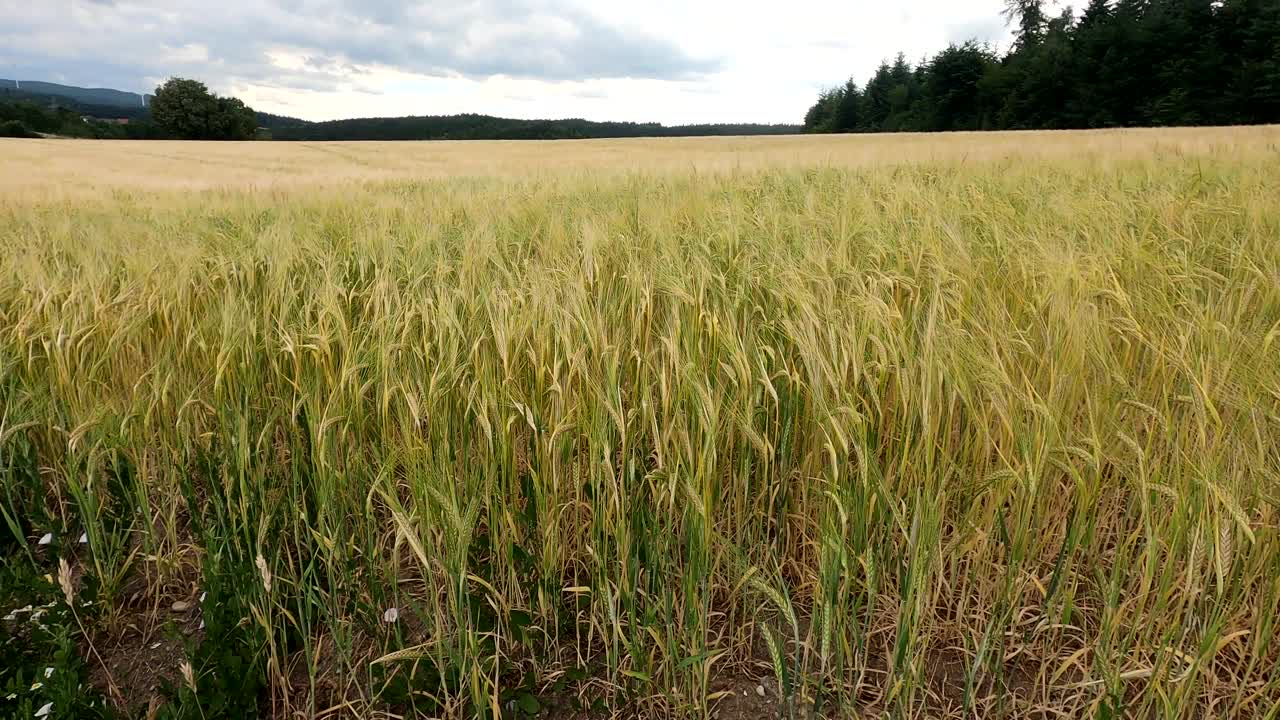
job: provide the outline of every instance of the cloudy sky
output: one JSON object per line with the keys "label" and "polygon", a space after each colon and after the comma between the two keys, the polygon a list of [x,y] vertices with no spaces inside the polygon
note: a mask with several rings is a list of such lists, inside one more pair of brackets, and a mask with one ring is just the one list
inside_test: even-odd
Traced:
{"label": "cloudy sky", "polygon": [[902,51],[912,62],[951,43],[974,39],[1005,45],[1009,36],[1000,12],[1004,0],[792,0],[768,3],[751,0],[137,0],[0,0],[0,77],[147,92],[171,74],[204,80],[215,91],[237,95],[257,109],[315,120],[350,117],[475,112],[514,117],[568,117],[666,122],[799,122],[819,89],[850,76],[863,83],[880,61]]}

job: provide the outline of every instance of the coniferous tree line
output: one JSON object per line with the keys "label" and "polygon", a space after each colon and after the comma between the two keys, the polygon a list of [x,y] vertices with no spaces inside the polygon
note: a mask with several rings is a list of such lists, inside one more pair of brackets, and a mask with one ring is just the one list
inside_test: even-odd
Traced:
{"label": "coniferous tree line", "polygon": [[894,62],[884,62],[862,88],[852,80],[823,92],[805,116],[804,127],[808,132],[851,132],[1090,128],[1138,126],[1263,124],[1280,122],[1280,0],[1090,0],[1079,15],[1069,8],[1050,15],[1043,0],[1008,0],[1007,17],[1015,25],[1015,41],[1004,55],[974,41],[952,46],[912,67],[900,53]]}

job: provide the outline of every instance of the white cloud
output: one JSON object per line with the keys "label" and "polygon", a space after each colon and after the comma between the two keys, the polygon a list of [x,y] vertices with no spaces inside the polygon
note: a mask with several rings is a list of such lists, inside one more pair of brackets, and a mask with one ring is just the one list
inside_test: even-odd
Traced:
{"label": "white cloud", "polygon": [[894,3],[847,0],[794,0],[786,3],[719,0],[651,0],[647,3],[579,0],[221,0],[216,10],[201,0],[0,0],[0,76],[147,91],[169,74],[197,77],[218,91],[235,93],[258,109],[310,118],[474,112],[521,117],[586,117],[591,119],[678,122],[798,122],[820,88],[853,77],[864,83],[880,62],[902,52],[913,63],[951,43],[970,39],[1005,43],[1009,34],[999,14],[1004,0],[900,0]]}
{"label": "white cloud", "polygon": [[162,61],[174,64],[190,65],[209,62],[210,58],[208,46],[198,43],[188,43],[178,47],[161,46],[160,55]]}

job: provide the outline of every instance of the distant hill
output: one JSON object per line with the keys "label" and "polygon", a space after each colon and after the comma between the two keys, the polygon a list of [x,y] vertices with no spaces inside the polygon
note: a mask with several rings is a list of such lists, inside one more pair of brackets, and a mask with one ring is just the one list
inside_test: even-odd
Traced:
{"label": "distant hill", "polygon": [[[126,106],[97,103],[74,98],[67,95],[29,89],[50,84],[21,82],[21,89],[17,89],[13,81],[0,80],[0,102],[28,102],[45,107],[60,107],[75,111],[80,114],[96,118],[127,118],[132,121],[150,121],[150,112],[148,107],[136,106]],[[261,112],[256,113],[259,126],[270,129],[286,126],[297,126],[309,124],[307,120]]]}
{"label": "distant hill", "polygon": [[104,88],[85,88],[40,81],[16,80],[0,79],[0,88],[19,90],[34,94],[61,97],[81,103],[105,107],[138,108],[146,108],[151,95]]}
{"label": "distant hill", "polygon": [[105,105],[80,101],[67,96],[27,90],[27,83],[22,83],[22,89],[14,89],[14,85],[0,85],[0,102],[28,102],[47,108],[64,108],[83,115],[99,118],[127,118],[131,121],[149,119],[150,115],[148,108],[136,106]]}
{"label": "distant hill", "polygon": [[797,125],[715,124],[667,126],[657,123],[611,122],[597,122],[581,119],[529,120],[505,118],[474,114],[444,116],[414,116],[391,118],[362,118],[291,125],[285,124],[272,128],[273,140],[384,140],[565,139],[737,135],[772,135],[798,133],[802,128]]}
{"label": "distant hill", "polygon": [[116,139],[159,139],[162,135],[151,121],[147,108],[116,107],[85,104],[65,97],[41,94],[0,86],[0,136],[29,137],[36,135],[79,138]]}
{"label": "distant hill", "polygon": [[[268,129],[270,139],[302,141],[350,140],[583,139],[606,138],[749,135],[776,135],[802,132],[800,125],[712,124],[667,126],[657,123],[615,122],[596,122],[578,118],[527,120],[472,114],[383,118],[361,118],[322,122],[315,122],[257,111],[258,126]],[[48,108],[61,108],[94,118],[127,118],[133,123],[150,124],[149,100],[153,96],[105,88],[85,88],[38,81],[19,81],[0,79],[0,102],[25,101]]]}

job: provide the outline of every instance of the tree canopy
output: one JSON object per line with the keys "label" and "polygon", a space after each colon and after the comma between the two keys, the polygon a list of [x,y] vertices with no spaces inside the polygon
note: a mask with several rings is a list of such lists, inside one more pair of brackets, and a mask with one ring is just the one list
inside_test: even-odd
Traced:
{"label": "tree canopy", "polygon": [[1015,41],[1005,55],[972,41],[949,47],[911,68],[900,54],[894,63],[883,63],[861,89],[853,80],[821,92],[804,120],[808,132],[853,132],[1083,128],[1137,126],[1258,124],[1280,122],[1280,3],[1273,0],[1090,0],[1079,15],[1067,8],[1054,17],[1047,13],[1044,0],[1008,0],[1004,16],[1015,29]]}
{"label": "tree canopy", "polygon": [[173,138],[195,140],[245,140],[253,138],[257,127],[257,120],[254,111],[237,98],[219,96],[210,92],[204,83],[192,79],[172,78],[157,88],[150,104],[151,115],[157,125]]}

